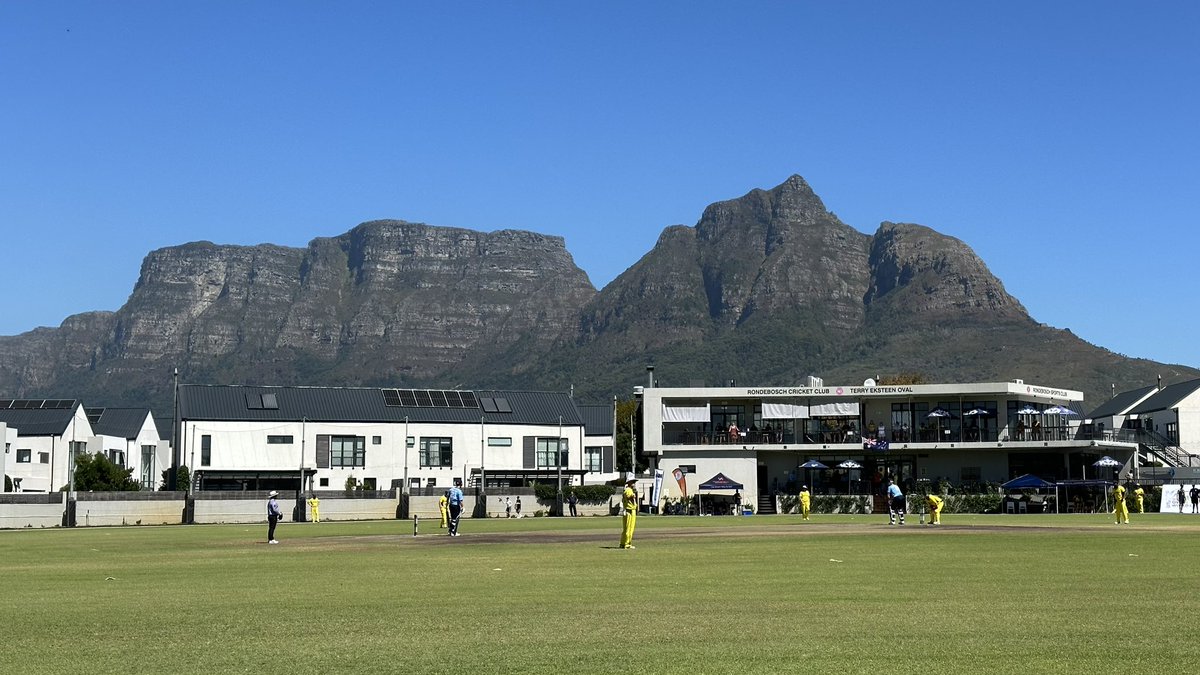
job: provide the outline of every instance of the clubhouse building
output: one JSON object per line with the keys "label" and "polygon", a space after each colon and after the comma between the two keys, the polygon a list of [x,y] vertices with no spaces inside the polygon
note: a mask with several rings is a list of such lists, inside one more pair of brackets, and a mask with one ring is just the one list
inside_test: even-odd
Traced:
{"label": "clubhouse building", "polygon": [[[1145,445],[1141,437],[1112,426],[1112,411],[1107,414],[1108,428],[1082,415],[1082,392],[1018,380],[1007,382],[879,386],[874,382],[828,385],[812,377],[803,386],[743,387],[657,387],[651,367],[647,386],[634,388],[640,402],[643,449],[667,475],[682,474],[689,494],[696,494],[700,484],[719,473],[742,486],[747,497],[796,492],[799,484],[807,484],[818,494],[873,494],[889,477],[911,490],[917,481],[948,481],[953,484],[1000,483],[1029,472],[1050,481],[1114,478],[1114,469],[1098,469],[1094,463],[1106,455],[1118,461],[1123,475],[1147,462],[1192,462],[1186,450],[1171,459]],[[1148,393],[1144,396],[1123,398],[1125,413],[1148,400]],[[802,468],[812,460],[827,468]],[[669,491],[677,481],[667,480]]]}

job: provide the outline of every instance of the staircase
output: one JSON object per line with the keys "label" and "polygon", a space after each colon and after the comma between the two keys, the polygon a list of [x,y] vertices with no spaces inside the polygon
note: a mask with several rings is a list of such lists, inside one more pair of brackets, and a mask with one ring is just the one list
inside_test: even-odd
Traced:
{"label": "staircase", "polygon": [[760,494],[758,497],[758,504],[756,513],[761,515],[768,514],[776,514],[775,497],[769,494]]}
{"label": "staircase", "polygon": [[1139,454],[1145,462],[1161,462],[1164,466],[1177,468],[1195,466],[1199,458],[1182,449],[1172,440],[1158,433],[1143,429],[1138,431]]}

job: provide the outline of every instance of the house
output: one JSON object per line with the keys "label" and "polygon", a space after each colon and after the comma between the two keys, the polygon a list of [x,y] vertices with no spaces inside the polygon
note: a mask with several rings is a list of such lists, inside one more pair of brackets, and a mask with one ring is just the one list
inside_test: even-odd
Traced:
{"label": "house", "polygon": [[16,432],[15,442],[11,446],[6,472],[23,492],[54,492],[67,485],[74,455],[87,451],[88,442],[94,435],[81,401],[67,399],[0,399],[0,422]]}
{"label": "house", "polygon": [[84,409],[96,436],[89,439],[87,451],[91,454],[101,454],[114,464],[132,470],[132,477],[137,480],[144,490],[154,490],[160,482],[161,471],[170,465],[169,443],[162,442],[151,411],[143,408],[88,408]]}
{"label": "house", "polygon": [[457,481],[467,486],[529,485],[532,481],[603,482],[616,476],[604,461],[604,445],[591,446],[579,408],[567,393],[285,386],[180,385],[178,397],[181,429],[179,443],[182,462],[191,468],[194,488],[201,490],[318,490],[371,489],[444,490]]}

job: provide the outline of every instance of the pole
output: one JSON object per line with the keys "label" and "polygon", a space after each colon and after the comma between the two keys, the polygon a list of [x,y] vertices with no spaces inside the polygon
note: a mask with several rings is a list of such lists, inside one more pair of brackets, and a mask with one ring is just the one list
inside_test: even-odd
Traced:
{"label": "pole", "polygon": [[305,502],[303,497],[304,477],[304,463],[306,428],[306,416],[302,415],[301,441],[300,445],[299,474],[298,487],[296,493],[296,512],[295,522],[303,522],[306,520],[305,515]]}
{"label": "pole", "polygon": [[556,499],[556,515],[561,517],[563,515],[562,506],[563,501],[562,488],[562,463],[561,459],[562,453],[561,445],[562,441],[562,427],[563,419],[561,415],[558,418],[558,435],[556,443],[557,488]]}
{"label": "pole", "polygon": [[408,463],[409,418],[405,415],[404,420],[405,425],[404,430],[404,438],[403,442],[404,450],[403,492],[405,494],[409,494]]}
{"label": "pole", "polygon": [[180,425],[178,395],[179,391],[178,378],[178,368],[173,368],[173,420],[171,434],[171,441],[172,459],[166,483],[168,492],[177,490],[177,476],[179,464],[180,450],[178,429]]}
{"label": "pole", "polygon": [[485,453],[486,437],[484,425],[486,419],[481,415],[480,424],[480,428],[481,438],[480,442],[481,450],[481,471],[480,488],[481,494],[486,495],[486,483],[485,460]]}

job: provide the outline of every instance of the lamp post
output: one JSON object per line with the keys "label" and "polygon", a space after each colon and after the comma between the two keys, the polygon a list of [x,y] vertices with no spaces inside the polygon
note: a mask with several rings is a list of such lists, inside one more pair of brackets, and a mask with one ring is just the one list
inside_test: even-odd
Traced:
{"label": "lamp post", "polygon": [[563,419],[561,415],[558,418],[558,436],[556,442],[557,489],[556,498],[556,515],[561,517],[563,515],[562,470],[562,454],[561,450],[562,436],[562,427]]}
{"label": "lamp post", "polygon": [[304,465],[306,421],[306,416],[302,414],[302,419],[299,465],[299,474],[298,485],[296,493],[296,499],[295,522],[305,522],[305,504],[303,496],[304,478]]}
{"label": "lamp post", "polygon": [[480,479],[480,494],[486,498],[486,484],[485,453],[486,437],[484,425],[485,421],[484,415],[480,418],[480,431],[481,437],[480,444],[481,448]]}
{"label": "lamp post", "polygon": [[403,439],[404,450],[403,490],[403,494],[409,494],[408,465],[408,455],[409,419],[407,415],[404,418],[405,427],[404,428],[404,441]]}

